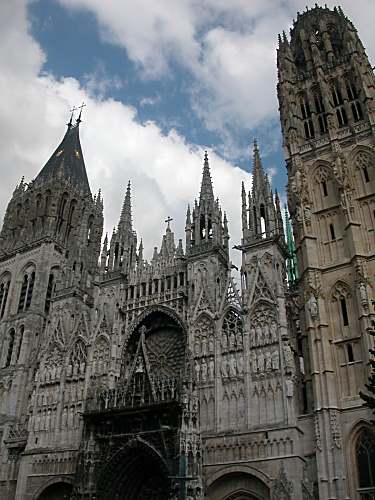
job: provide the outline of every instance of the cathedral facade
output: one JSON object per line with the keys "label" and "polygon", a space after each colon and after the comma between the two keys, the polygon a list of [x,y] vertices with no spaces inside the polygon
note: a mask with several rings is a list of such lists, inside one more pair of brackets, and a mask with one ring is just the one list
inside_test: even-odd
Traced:
{"label": "cathedral facade", "polygon": [[289,218],[284,221],[277,193],[273,194],[256,141],[253,150],[253,180],[250,192],[238,186],[242,218],[242,240],[234,243],[243,260],[238,281],[231,272],[228,220],[214,192],[208,156],[204,156],[199,198],[186,210],[185,241],[176,241],[169,220],[159,248],[155,247],[152,260],[146,261],[133,224],[129,183],[116,230],[102,242],[103,220],[103,195],[91,193],[79,138],[80,117],[69,125],[60,145],[34,180],[18,184],[8,205],[0,237],[0,498],[6,500],[118,499],[303,500],[375,500],[375,436],[371,413],[358,394],[367,383],[372,338],[368,333],[374,324],[375,222],[375,78],[356,29],[340,9],[316,8],[299,14],[289,36],[279,36],[278,59],[278,93],[288,178]]}

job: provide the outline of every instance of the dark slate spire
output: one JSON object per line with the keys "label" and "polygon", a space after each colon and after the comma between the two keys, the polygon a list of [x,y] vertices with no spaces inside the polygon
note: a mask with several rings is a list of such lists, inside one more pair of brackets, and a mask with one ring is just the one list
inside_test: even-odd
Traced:
{"label": "dark slate spire", "polygon": [[207,202],[214,202],[214,197],[212,184],[209,165],[207,151],[205,151],[203,171],[201,186],[200,195],[200,203],[203,199]]}
{"label": "dark slate spire", "polygon": [[35,180],[36,183],[42,183],[47,181],[63,179],[67,180],[77,188],[87,194],[91,194],[81,147],[79,135],[79,120],[73,127],[71,119],[68,124],[68,128],[60,144],[38,175]]}

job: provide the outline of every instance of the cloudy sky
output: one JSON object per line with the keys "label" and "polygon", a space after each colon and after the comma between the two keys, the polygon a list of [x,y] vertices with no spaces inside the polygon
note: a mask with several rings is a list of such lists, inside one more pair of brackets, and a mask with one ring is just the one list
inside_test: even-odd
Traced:
{"label": "cloudy sky", "polygon": [[[145,242],[146,256],[151,256],[153,245],[159,245],[167,215],[174,218],[172,225],[177,237],[182,237],[187,203],[198,197],[204,149],[208,149],[215,193],[228,214],[232,245],[240,242],[240,188],[242,179],[250,186],[251,155],[249,146],[254,136],[258,137],[265,167],[271,175],[274,186],[283,193],[286,179],[282,153],[276,93],[276,44],[278,32],[289,29],[297,11],[316,3],[308,0],[118,0],[0,0],[0,215],[2,219],[10,194],[23,174],[27,180],[34,178],[62,138],[70,107],[86,102],[81,130],[81,140],[92,191],[102,188],[105,205],[106,229],[110,231],[117,222],[128,179],[132,182],[134,227]],[[341,0],[341,5],[358,29],[371,61],[375,65],[375,37],[370,19],[375,19],[375,2],[371,0]],[[326,1],[331,7],[336,2]]]}

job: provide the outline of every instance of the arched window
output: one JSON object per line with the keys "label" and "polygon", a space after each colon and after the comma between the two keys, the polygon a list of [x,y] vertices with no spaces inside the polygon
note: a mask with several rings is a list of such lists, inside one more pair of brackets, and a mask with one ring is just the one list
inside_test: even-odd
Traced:
{"label": "arched window", "polygon": [[4,316],[9,290],[11,279],[11,275],[8,273],[6,273],[1,277],[0,282],[0,319]]}
{"label": "arched window", "polygon": [[336,111],[336,115],[339,127],[343,127],[347,125],[348,123],[348,119],[347,114],[345,108],[340,86],[337,83],[332,86],[332,97],[334,106]]}
{"label": "arched window", "polygon": [[60,234],[64,220],[64,213],[68,198],[68,194],[64,192],[61,198],[59,206],[57,224],[57,228],[56,230],[57,234]]}
{"label": "arched window", "polygon": [[21,352],[22,345],[24,332],[24,326],[22,325],[19,330],[19,334],[17,350],[16,362],[19,362],[19,360]]}
{"label": "arched window", "polygon": [[351,81],[348,81],[346,85],[347,94],[351,109],[354,121],[357,122],[363,119],[363,114],[361,104],[359,98],[359,94],[356,87],[355,86]]}
{"label": "arched window", "polygon": [[45,303],[45,307],[44,309],[46,314],[48,314],[50,309],[51,301],[55,289],[56,283],[56,279],[58,271],[58,269],[57,268],[53,268],[50,273],[47,287]]}
{"label": "arched window", "polygon": [[313,126],[312,114],[310,104],[308,98],[306,94],[302,94],[300,97],[300,107],[304,128],[305,135],[306,139],[312,139],[315,137],[314,124]]}
{"label": "arched window", "polygon": [[[342,330],[342,336],[348,336],[350,332],[347,330],[350,325],[351,309],[352,306],[351,301],[351,295],[349,287],[343,282],[338,282],[333,289],[332,296],[332,302],[337,306],[336,313],[339,317],[340,322]],[[339,325],[336,324],[335,331]]]}
{"label": "arched window", "polygon": [[73,221],[73,219],[77,203],[76,200],[72,200],[70,204],[68,216],[67,223],[65,238],[66,242],[68,240],[71,233]]}
{"label": "arched window", "polygon": [[363,151],[360,151],[356,157],[355,162],[357,169],[360,170],[362,183],[365,185],[369,183],[372,179],[373,176],[371,166],[371,158],[369,154]]}
{"label": "arched window", "polygon": [[372,498],[375,493],[375,434],[368,429],[363,429],[360,434],[357,440],[355,449],[357,465],[358,485],[359,486],[358,491],[364,494],[363,499]]}
{"label": "arched window", "polygon": [[13,329],[11,329],[8,334],[7,356],[6,359],[5,367],[9,367],[11,363],[13,350],[14,344],[15,334],[15,330]]}
{"label": "arched window", "polygon": [[18,312],[26,311],[30,308],[35,280],[35,271],[33,266],[29,266],[26,270],[23,276],[21,287],[19,303],[18,308]]}
{"label": "arched window", "polygon": [[323,99],[321,94],[319,90],[315,90],[314,95],[314,100],[316,112],[318,116],[318,121],[320,134],[323,135],[327,133],[328,131],[327,113],[326,112]]}

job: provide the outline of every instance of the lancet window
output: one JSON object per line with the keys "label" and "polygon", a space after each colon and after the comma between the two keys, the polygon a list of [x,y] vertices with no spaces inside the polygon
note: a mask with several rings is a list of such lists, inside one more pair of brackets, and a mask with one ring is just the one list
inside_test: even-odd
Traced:
{"label": "lancet window", "polygon": [[13,329],[11,329],[8,334],[7,354],[6,358],[5,367],[9,367],[11,363],[13,350],[15,337],[15,330]]}
{"label": "lancet window", "polygon": [[372,497],[375,493],[375,435],[368,429],[363,429],[356,443],[355,451],[357,463],[358,487],[359,485],[358,491],[367,494],[362,498]]}
{"label": "lancet window", "polygon": [[312,118],[312,114],[310,104],[307,96],[308,95],[304,94],[300,96],[300,106],[304,129],[306,139],[313,139],[315,136],[315,132]]}
{"label": "lancet window", "polygon": [[352,82],[348,81],[346,85],[347,94],[351,109],[354,121],[357,122],[363,119],[363,114],[361,104],[359,98],[359,94],[356,88]]}
{"label": "lancet window", "polygon": [[35,280],[35,271],[33,266],[29,266],[23,276],[21,287],[19,303],[18,308],[18,312],[26,311],[30,308],[33,292]]}
{"label": "lancet window", "polygon": [[346,111],[344,105],[344,101],[342,95],[341,89],[340,89],[338,84],[334,84],[332,88],[332,97],[334,106],[336,111],[336,115],[339,127],[342,127],[347,125],[348,123],[348,119]]}
{"label": "lancet window", "polygon": [[11,280],[11,276],[9,273],[5,273],[0,280],[0,319],[4,316],[9,290]]}

